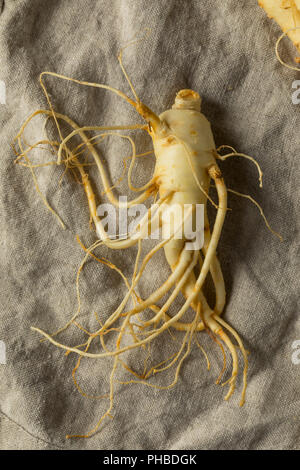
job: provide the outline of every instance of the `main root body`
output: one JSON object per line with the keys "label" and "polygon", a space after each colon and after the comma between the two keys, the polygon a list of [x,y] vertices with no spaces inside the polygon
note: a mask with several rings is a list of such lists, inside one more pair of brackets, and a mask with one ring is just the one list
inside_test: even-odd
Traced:
{"label": "main root body", "polygon": [[[199,331],[206,330],[220,349],[224,360],[224,367],[217,380],[218,384],[226,368],[226,355],[223,344],[231,354],[232,373],[223,385],[229,384],[226,400],[234,393],[239,369],[237,347],[241,350],[244,363],[243,384],[240,405],[244,405],[247,382],[247,355],[241,339],[234,329],[220,317],[225,306],[225,284],[216,251],[227,209],[227,190],[215,158],[223,160],[231,156],[239,156],[253,159],[230,148],[230,154],[220,156],[214,147],[203,151],[205,163],[202,172],[181,133],[175,131],[167,118],[158,117],[139,100],[119,56],[120,64],[133,92],[136,102],[129,98],[121,92],[106,85],[83,82],[53,73],[42,73],[41,84],[49,104],[49,110],[38,110],[26,120],[17,136],[13,146],[16,156],[15,162],[29,168],[37,191],[47,208],[62,222],[40,191],[35,171],[39,167],[57,164],[72,172],[86,193],[91,221],[94,223],[99,239],[88,249],[78,240],[85,253],[76,278],[78,309],[66,324],[53,333],[47,333],[36,327],[32,328],[57,347],[78,356],[73,372],[74,383],[81,394],[88,396],[77,383],[76,374],[83,358],[112,359],[113,364],[109,380],[109,392],[96,398],[109,399],[109,404],[106,411],[91,431],[83,435],[68,435],[67,437],[88,437],[94,434],[106,417],[111,417],[115,383],[140,383],[161,389],[169,389],[177,383],[181,367],[191,350],[193,344],[197,344],[205,357],[208,370],[210,366],[208,356],[198,341],[197,335]],[[163,215],[166,204],[172,204],[180,194],[187,194],[187,190],[166,184],[165,160],[163,165],[159,165],[150,181],[141,188],[135,188],[131,181],[133,165],[138,157],[151,155],[152,151],[137,156],[133,139],[118,132],[126,129],[148,131],[153,139],[156,155],[159,161],[160,150],[159,145],[179,146],[184,161],[192,176],[190,184],[199,199],[190,201],[194,205],[198,200],[205,205],[204,243],[201,249],[186,250],[186,240],[177,238],[175,229],[142,259],[142,247],[145,231]],[[135,108],[146,121],[147,125],[80,127],[68,117],[54,111],[47,90],[42,80],[47,74],[82,85],[103,88],[117,94]],[[80,313],[80,291],[79,286],[80,274],[86,261],[90,257],[116,271],[123,279],[127,292],[117,309],[102,321],[96,316],[99,327],[93,332],[88,331],[78,320]],[[101,218],[97,214],[98,197],[90,181],[89,171],[92,164],[97,167],[102,185],[109,202],[118,208],[130,207],[160,195],[154,214],[150,209],[135,231],[120,239],[111,240],[104,229]],[[131,161],[128,173],[129,188],[142,194],[125,204],[120,202],[114,195],[97,147],[103,140],[112,135],[128,140],[133,152],[126,160],[124,166],[125,172],[127,159]],[[164,249],[172,274],[144,300],[137,294],[137,286],[150,260],[160,249]],[[125,249],[137,245],[137,254],[131,281],[127,278],[119,268],[96,253],[103,244],[112,249]],[[28,126],[37,115],[45,116],[45,136],[32,145],[26,141],[24,134]],[[175,347],[175,352],[157,363],[151,363],[151,350],[164,334]],[[189,90],[184,90],[177,95],[174,108],[184,109],[188,100],[189,110],[197,111],[199,95]],[[80,345],[66,345],[57,338],[69,327],[79,328],[85,338]],[[143,371],[136,371],[125,362],[124,357],[129,350],[138,350],[145,357]],[[171,369],[175,368],[174,378],[169,385],[159,386],[151,380],[154,375]],[[210,274],[215,290],[215,306],[209,306],[203,291],[204,283]],[[31,155],[38,149],[43,149],[54,156],[49,162],[33,163]],[[211,201],[216,207],[217,213],[212,231],[210,230],[206,209],[206,201]],[[58,136],[55,141],[47,138],[46,125],[52,120],[57,129]],[[209,195],[210,181],[214,181],[219,203],[215,204]],[[116,373],[120,367],[134,377],[128,380],[117,378]],[[169,309],[176,309],[177,299],[182,293],[185,298],[185,303],[172,314]],[[70,134],[62,136],[61,122],[70,127]],[[81,140],[79,145],[71,145],[75,136]],[[262,182],[262,174],[259,165],[254,161],[258,168],[260,185]],[[86,133],[97,132],[92,138]],[[162,306],[157,305],[166,296]]]}

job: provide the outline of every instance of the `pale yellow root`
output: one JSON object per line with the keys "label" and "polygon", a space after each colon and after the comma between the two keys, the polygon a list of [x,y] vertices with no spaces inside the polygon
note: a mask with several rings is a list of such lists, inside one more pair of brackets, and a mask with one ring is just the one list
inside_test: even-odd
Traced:
{"label": "pale yellow root", "polygon": [[[126,277],[116,266],[104,259],[100,259],[96,257],[93,253],[88,253],[99,262],[108,266],[112,269],[116,270],[122,277],[126,285],[130,290],[130,286]],[[74,383],[79,392],[84,396],[90,398],[106,398],[108,395],[96,396],[89,396],[83,392],[76,381],[75,374],[79,367],[82,357],[80,356],[74,369],[72,374]],[[100,336],[101,343],[104,349],[107,351],[104,341],[103,336],[112,331],[121,331],[117,328],[111,328],[104,331]],[[133,276],[134,281],[137,271],[138,261],[140,257],[141,251],[141,242],[139,242],[139,247],[138,252],[136,258],[134,271]],[[125,363],[120,358],[119,363],[128,371],[134,375],[138,377],[138,375]],[[78,327],[91,337],[93,334],[82,327],[78,323],[74,321],[73,324]],[[78,242],[85,251],[89,251],[82,244],[78,238]],[[89,348],[91,343],[89,341],[85,350],[87,351]],[[96,313],[96,318],[99,323],[103,326],[102,322],[98,318]],[[134,335],[131,329],[131,335],[134,336]],[[133,298],[134,302],[136,302],[134,296]]]}
{"label": "pale yellow root", "polygon": [[[163,389],[168,389],[172,387],[177,383],[180,369],[185,358],[186,358],[190,351],[192,337],[196,326],[198,322],[199,313],[200,309],[200,303],[199,306],[199,310],[197,313],[193,322],[193,327],[190,332],[187,332],[182,345],[179,351],[171,362],[171,363],[164,367],[160,369],[155,370],[155,372],[161,372],[167,369],[176,363],[183,349],[187,339],[187,335],[189,335],[189,341],[188,339],[187,349],[180,361],[176,369],[175,376],[173,381],[170,385],[163,387],[156,386],[155,384],[150,384],[143,380],[139,380],[138,383],[142,383],[156,388]],[[66,438],[83,437],[89,437],[95,433],[105,418],[110,415],[113,405],[113,394],[114,388],[113,386],[114,378],[118,363],[120,362],[120,358],[117,355],[114,360],[114,365],[110,377],[110,404],[108,409],[103,415],[94,428],[88,433],[84,435],[67,435]],[[127,325],[128,325],[130,316],[128,315],[125,319],[122,326],[116,345],[116,350],[119,351],[122,336],[125,331]],[[89,339],[87,349],[91,343]],[[129,381],[128,383],[137,382],[135,381]],[[133,277],[137,276],[136,275],[136,268],[135,273]],[[132,372],[131,368],[129,372]]]}
{"label": "pale yellow root", "polygon": [[[108,353],[106,352],[97,354],[95,353],[84,352],[78,349],[64,345],[54,340],[52,336],[44,332],[38,328],[32,327],[32,330],[37,331],[50,341],[52,343],[68,351],[73,351],[80,355],[88,357],[105,357],[118,355],[126,351],[143,345],[150,341],[167,329],[169,325],[176,321],[184,312],[182,310],[168,322],[153,333],[148,338],[120,349]],[[155,296],[151,295],[150,305],[151,305],[161,298],[175,284],[177,280],[182,274],[190,260],[191,253],[186,253],[186,256],[182,258],[182,263],[178,265],[178,269],[173,272],[163,286],[156,291],[157,292]],[[99,335],[121,316],[123,306],[127,303],[123,300],[121,304],[122,308],[119,307],[109,318],[99,330],[93,335],[94,337]],[[132,315],[128,314],[125,318],[130,318],[135,313],[136,313],[134,308]],[[133,288],[140,276],[138,275],[130,290]],[[145,261],[140,270],[140,274],[145,263]],[[70,322],[74,321],[74,317],[73,317]],[[124,298],[128,297],[128,293]]]}
{"label": "pale yellow root", "polygon": [[[235,346],[233,344],[230,339],[223,330],[213,317],[209,311],[204,316],[205,323],[206,323],[213,333],[219,336],[221,340],[225,343],[229,350],[231,354],[232,358],[232,373],[231,377],[228,381],[230,385],[227,395],[225,396],[225,400],[227,400],[231,397],[235,390],[236,379],[238,372],[238,358]],[[225,381],[224,385],[227,383]]]}
{"label": "pale yellow root", "polygon": [[[225,398],[227,401],[234,392],[235,388],[236,379],[238,372],[238,359],[236,349],[233,343],[221,327],[220,324],[226,324],[218,315],[213,316],[211,311],[207,310],[204,314],[204,319],[205,323],[215,334],[219,336],[229,349],[232,357],[232,373],[231,377],[228,381],[230,385],[228,392]],[[227,204],[227,193],[226,188],[220,173],[217,167],[212,167],[210,173],[215,182],[219,198],[219,208],[223,210],[223,215]],[[220,218],[218,221],[218,213],[217,216],[214,228],[203,266],[207,260],[210,247],[214,238],[214,234],[216,225],[221,225],[224,219]],[[247,364],[245,363],[246,372],[244,372],[244,386],[242,394],[241,405],[244,403],[244,399],[246,387],[246,383],[245,379],[247,371]],[[238,336],[231,328],[231,333],[235,335],[237,340]],[[239,345],[243,344],[239,338]]]}
{"label": "pale yellow root", "polygon": [[[74,382],[78,390],[85,396],[87,396],[78,385],[75,378],[75,373],[79,366],[83,356],[94,357],[115,356],[114,365],[111,375],[110,407],[92,431],[86,435],[80,437],[87,437],[93,434],[97,430],[105,416],[109,416],[112,408],[113,400],[113,386],[112,382],[118,362],[120,362],[125,369],[139,378],[141,378],[119,358],[119,354],[135,347],[141,347],[148,343],[172,325],[176,325],[192,301],[190,297],[184,306],[174,318],[168,319],[166,323],[161,327],[147,334],[148,337],[143,340],[139,340],[133,334],[132,325],[131,328],[131,333],[134,339],[134,344],[120,349],[121,336],[125,333],[125,326],[121,328],[122,334],[120,333],[119,339],[116,350],[110,352],[104,347],[103,336],[108,330],[108,324],[90,336],[89,340],[85,343],[86,347],[84,351],[73,348],[65,347],[56,342],[52,338],[53,343],[67,350],[67,354],[71,351],[77,352],[80,356],[76,365],[73,371],[73,376]],[[213,264],[211,259],[216,260],[214,251],[218,238],[214,229],[212,240],[208,240],[205,247],[206,265],[203,273],[203,265],[201,268],[201,272],[196,284],[196,289],[199,289],[201,275],[202,273],[202,284],[205,277],[204,271],[208,268],[213,271]],[[235,378],[238,370],[237,365],[237,358],[235,349],[226,334],[221,330],[215,331],[227,345],[231,352],[233,359],[233,371],[229,391],[225,398],[227,399],[232,395],[235,385]],[[85,190],[87,194],[91,213],[95,214],[95,199],[94,195],[82,166],[73,156],[72,160],[80,171]],[[189,353],[192,334],[197,328],[197,324],[193,322],[186,331],[186,335],[190,332],[190,337],[187,350],[179,364],[176,370],[175,377],[173,383],[166,387],[158,387],[159,388],[171,388],[177,381],[180,368],[183,360]],[[99,335],[105,350],[105,354],[88,354],[88,350],[94,337]],[[186,340],[185,338],[179,351],[173,358],[167,366],[161,367],[153,367],[146,375],[146,379],[152,373],[162,372],[175,364],[183,350]],[[167,302],[156,316],[156,321],[165,317],[167,308],[171,305],[173,301],[177,296],[182,286],[179,281],[179,287],[175,288],[174,295],[171,295]],[[221,222],[225,209],[223,199],[218,207],[219,212],[217,217],[216,226],[220,232]],[[132,284],[129,288],[128,297],[133,294],[133,288],[136,284],[139,278],[137,274],[137,263],[136,265]],[[218,170],[212,169],[212,176],[218,185],[219,177]],[[132,314],[142,311],[145,307],[144,302],[132,311]],[[111,324],[120,316],[120,308],[117,314],[110,319]],[[123,325],[128,323],[131,315],[127,315]],[[207,322],[208,326],[212,329],[211,318]],[[91,248],[93,249],[102,244],[98,242]],[[141,381],[150,386],[157,387],[156,385]],[[148,300],[149,305],[153,305],[153,299]],[[50,335],[44,334],[44,336],[50,340]],[[167,291],[165,287],[162,290],[163,294]],[[75,322],[74,316],[69,323]],[[182,283],[185,279],[184,274],[181,279]],[[224,197],[224,192],[217,187]],[[207,256],[210,257],[210,264],[207,260]],[[216,274],[213,279],[216,285]],[[91,255],[90,249],[86,257]],[[208,368],[209,368],[209,362],[206,355]],[[135,155],[135,150],[133,146],[133,155]],[[190,265],[190,270],[195,265]],[[155,320],[150,322],[155,324]],[[110,328],[115,331],[118,329]]]}
{"label": "pale yellow root", "polygon": [[[137,265],[135,269],[133,281],[131,286],[129,286],[127,280],[123,278],[128,288],[128,291],[120,305],[114,313],[110,316],[101,329],[94,334],[95,337],[114,323],[120,316],[130,296],[133,296],[134,288],[138,282],[147,264],[155,253],[159,251],[169,240],[164,240],[150,251],[143,260],[143,261],[140,269],[136,276]],[[191,256],[191,253],[186,253],[181,262],[175,271],[161,287],[151,295],[147,301],[150,305],[160,299],[175,283],[187,265]],[[98,241],[93,244],[88,250],[78,270],[76,280],[76,287],[78,306],[76,313],[73,316],[65,325],[54,333],[48,336],[53,338],[55,336],[68,328],[72,324],[79,314],[81,306],[79,288],[79,277],[83,267],[88,257],[94,249],[101,245],[103,243]],[[144,310],[145,306],[138,305],[131,312],[127,312],[130,316],[134,314],[138,311]],[[175,235],[176,234],[172,234],[171,238]],[[86,186],[88,183],[86,180]]]}
{"label": "pale yellow root", "polygon": [[206,330],[209,335],[212,339],[217,345],[220,349],[223,357],[223,366],[220,372],[218,377],[215,382],[217,384],[219,384],[222,377],[226,369],[226,356],[223,345],[222,344],[209,328],[206,325]]}
{"label": "pale yellow root", "polygon": [[[83,352],[73,347],[70,347],[57,342],[48,334],[37,328],[31,328],[48,338],[50,342],[63,349],[72,351],[80,355],[83,355],[87,357],[105,357],[118,355],[124,352],[142,345],[149,342],[160,334],[181,318],[195,299],[199,293],[205,280],[210,267],[212,257],[215,255],[217,245],[226,213],[227,205],[226,206],[227,198],[226,188],[217,165],[213,165],[209,170],[210,175],[215,181],[219,197],[220,204],[219,205],[215,223],[207,253],[199,276],[196,282],[194,292],[190,294],[183,306],[175,316],[165,323],[153,333],[143,340],[114,351],[110,353],[94,353]],[[113,320],[117,319],[113,316]],[[110,318],[108,322],[112,322]]]}
{"label": "pale yellow root", "polygon": [[[51,76],[82,85],[99,88],[105,89],[110,91],[118,95],[127,101],[131,105],[136,108],[136,103],[129,98],[122,92],[109,86],[77,80],[63,75],[52,72],[44,72],[40,74],[40,84],[44,93],[50,108],[51,115],[52,115],[56,125],[61,141],[63,141],[63,139],[59,124],[58,125],[57,114],[54,110],[48,93],[43,81],[43,76]],[[60,161],[58,157],[58,164],[60,164]]]}
{"label": "pale yellow root", "polygon": [[[183,342],[183,344],[179,352],[176,356],[172,363],[165,367],[163,370],[167,369],[177,361],[183,349],[186,342],[186,337],[189,333],[189,338],[187,343],[187,347],[186,351],[180,360],[175,372],[174,381],[169,385],[164,387],[160,387],[154,384],[149,383],[144,380],[135,381],[131,380],[126,382],[117,380],[120,383],[140,383],[150,387],[157,388],[163,390],[169,389],[177,383],[179,375],[180,370],[182,366],[183,362],[190,352],[191,344],[192,337],[194,332],[193,328],[190,332],[187,332]],[[86,434],[81,434],[67,435],[66,437],[67,439],[76,438],[86,438],[90,437],[97,432],[101,424],[106,417],[111,417],[111,411],[113,407],[114,391],[114,379],[118,364],[120,362],[120,358],[116,355],[114,362],[112,370],[110,376],[110,391],[109,396],[110,400],[110,404],[106,412],[102,416],[93,429]],[[123,323],[116,345],[117,349],[119,348],[123,333],[124,332],[129,320],[127,316]],[[193,324],[194,328],[198,321],[199,312],[195,318]]]}
{"label": "pale yellow root", "polygon": [[[212,259],[210,269],[210,273],[214,284],[215,290],[215,297],[216,295],[215,303],[214,312],[219,315],[222,313],[225,305],[226,297],[225,284],[222,271],[216,253]],[[204,256],[206,256],[209,244],[210,244],[211,236],[207,212],[205,214],[204,239],[204,245],[202,249]]]}
{"label": "pale yellow root", "polygon": [[[168,389],[173,387],[177,381],[177,379],[175,383],[173,382],[169,385],[165,387],[154,384],[147,382],[148,378],[152,375],[168,370],[173,365],[177,362],[185,346],[189,332],[186,332],[184,339],[180,348],[178,352],[174,354],[169,358],[154,366],[146,373],[145,377],[139,377],[139,380],[135,380],[131,379],[126,381],[120,380],[117,381],[121,384],[127,385],[132,383],[141,384],[154,388],[162,390],[164,389]],[[170,363],[163,367],[160,366],[171,359]],[[179,377],[178,376],[175,372],[175,376]],[[179,364],[179,370],[181,364]]]}
{"label": "pale yellow root", "polygon": [[[176,287],[166,303],[165,302],[164,306],[151,320],[143,322],[143,328],[151,325],[156,323],[162,319],[165,315],[170,306],[181,291],[189,276],[191,272],[197,263],[197,259],[198,257],[197,252],[194,252],[193,257],[190,263],[187,268],[183,273],[182,277],[177,281]],[[140,308],[143,308],[144,303],[134,310],[137,312]]]}
{"label": "pale yellow root", "polygon": [[35,172],[30,160],[29,159],[27,155],[24,151],[21,140],[19,137],[18,142],[19,146],[23,156],[27,164],[30,169],[35,188],[37,192],[44,204],[51,213],[56,217],[63,229],[66,229],[65,225],[60,217],[55,211],[49,204],[47,200],[40,190]]}
{"label": "pale yellow root", "polygon": [[[130,295],[140,279],[145,269],[147,264],[155,253],[156,253],[170,240],[166,239],[161,242],[148,253],[145,257],[142,263],[139,271],[137,275],[133,281],[131,286],[117,310],[113,313],[105,323],[103,328],[106,328],[119,318],[127,302]],[[151,305],[156,302],[171,289],[186,268],[191,258],[191,254],[187,253],[182,255],[182,260],[179,261],[177,268],[162,285],[160,288],[159,288],[151,295],[149,297],[145,303],[147,302]],[[135,314],[139,311],[144,310],[145,306],[142,307],[141,304],[132,309],[130,312],[126,312],[126,315],[131,316]],[[173,233],[172,237],[175,235]]]}
{"label": "pale yellow root", "polygon": [[118,57],[119,64],[124,75],[126,79],[137,102],[141,101],[140,100],[136,92],[131,80],[128,75],[123,64],[123,59],[122,61],[124,51],[129,47],[145,40],[145,38],[149,36],[151,32],[151,28],[145,28],[141,31],[145,31],[142,37],[138,37],[140,34],[140,32],[136,34],[133,38],[124,45],[120,51]]}
{"label": "pale yellow root", "polygon": [[182,352],[186,343],[187,343],[187,347],[186,351],[182,357],[176,369],[174,379],[170,385],[164,386],[159,386],[155,384],[150,383],[144,380],[137,381],[133,380],[126,381],[118,381],[119,383],[126,384],[136,383],[145,385],[154,388],[161,390],[167,390],[175,386],[178,381],[179,373],[182,365],[184,361],[190,352],[192,338],[195,331],[196,326],[199,320],[200,310],[201,306],[199,302],[198,310],[192,323],[191,330],[186,332],[182,345],[175,357],[171,362],[171,363],[164,367],[159,369],[155,369],[155,373],[164,371],[171,367],[172,365],[176,363]]}
{"label": "pale yellow root", "polygon": [[[171,360],[176,356],[178,355],[178,353],[174,353],[168,358],[153,366],[147,371],[147,362],[148,360],[151,355],[150,351],[150,347],[151,343],[149,343],[149,350],[147,355],[144,361],[144,371],[141,375],[131,369],[125,362],[120,359],[119,360],[120,364],[124,367],[123,368],[129,372],[137,378],[141,380],[147,379],[149,377],[153,374],[159,372],[158,368],[162,365]],[[109,351],[105,344],[103,336],[104,336],[106,332],[104,332],[104,333],[100,335],[100,341],[102,346],[104,350]],[[129,327],[132,327],[133,325],[129,323]],[[169,364],[167,368],[171,366]]]}
{"label": "pale yellow root", "polygon": [[[101,399],[109,397],[109,395],[107,394],[95,396],[93,395],[86,394],[79,385],[76,379],[76,373],[78,370],[79,369],[82,358],[81,355],[78,359],[76,364],[72,372],[72,376],[74,384],[77,389],[82,396],[86,398],[93,399]],[[86,351],[89,349],[90,345],[89,343],[86,347]]]}
{"label": "pale yellow root", "polygon": [[[140,222],[136,230],[127,237],[120,240],[111,240],[106,233],[102,224],[101,220],[95,212],[93,218],[95,225],[100,236],[104,244],[108,247],[112,249],[123,249],[131,247],[135,245],[138,241],[138,240],[151,233],[151,227],[155,222],[159,216],[159,213],[154,212],[152,216],[152,208],[150,208]],[[158,209],[171,195],[173,191],[169,191],[162,197],[158,200],[156,204]]]}
{"label": "pale yellow root", "polygon": [[[59,120],[63,120],[73,128],[73,133],[78,133],[94,158],[99,170],[104,189],[111,203],[118,207],[129,207],[143,202],[152,194],[155,189],[151,182],[149,182],[148,189],[135,199],[130,201],[124,205],[120,204],[111,191],[111,186],[108,181],[104,167],[94,146],[90,143],[90,139],[86,135],[79,127],[78,125],[67,116],[47,110],[38,110],[28,117],[22,126],[15,140],[17,140],[21,151],[21,157],[27,158],[22,145],[21,138],[25,129],[31,120],[36,116],[40,114],[44,114],[48,117],[54,116],[57,124]],[[60,220],[59,216],[56,213],[49,205],[45,198],[42,194],[38,186],[36,177],[32,168],[30,168],[32,173],[36,189],[47,208]],[[117,126],[95,127],[97,129],[107,130],[116,129],[123,129],[127,128],[134,129],[139,129],[144,128],[140,125],[132,125],[128,126]],[[65,142],[64,146],[64,150],[68,156],[72,155],[71,159],[76,163],[75,167],[79,168],[79,163],[77,159],[67,147]],[[91,189],[88,196],[95,199],[95,195]],[[132,139],[128,138],[130,142],[134,145]],[[94,219],[97,213],[92,213]],[[61,163],[61,153],[59,161]],[[47,143],[51,145],[51,141]],[[134,153],[135,151],[135,147],[133,147]],[[67,158],[64,162],[69,160]]]}
{"label": "pale yellow root", "polygon": [[276,43],[275,50],[276,57],[279,62],[285,67],[292,70],[296,71],[300,71],[300,67],[297,67],[293,65],[288,64],[281,59],[279,52],[279,45],[283,38],[288,35],[291,31],[299,30],[300,28],[300,26],[297,27],[293,28],[292,28],[282,34],[278,39]]}
{"label": "pale yellow root", "polygon": [[215,208],[218,209],[218,206],[209,195],[208,193],[203,187],[199,180],[196,172],[190,155],[190,151],[185,142],[174,135],[173,137],[182,145],[185,151],[185,153],[187,157],[189,165],[192,171],[193,176],[197,185],[201,191]]}
{"label": "pale yellow root", "polygon": [[245,402],[245,397],[247,385],[248,360],[246,351],[244,347],[241,339],[235,330],[226,322],[221,318],[217,316],[214,316],[214,319],[220,324],[228,330],[234,337],[238,343],[239,346],[242,352],[243,357],[244,361],[243,380],[243,388],[241,397],[240,406],[243,406]]}
{"label": "pale yellow root", "polygon": [[[135,162],[137,156],[135,143],[131,137],[119,133],[113,132],[114,129],[118,130],[127,129],[141,129],[141,126],[137,125],[131,126],[110,126],[105,127],[93,126],[87,126],[76,129],[65,138],[60,145],[58,151],[58,158],[61,160],[62,151],[66,149],[66,143],[74,136],[79,134],[81,136],[86,147],[93,157],[98,168],[104,187],[103,194],[107,194],[112,203],[117,206],[120,207],[119,201],[115,199],[111,191],[114,186],[109,186],[108,180],[104,168],[97,151],[91,143],[94,138],[83,137],[85,136],[84,132],[92,130],[101,130],[102,134],[95,136],[104,139],[110,136],[116,136],[120,138],[128,140],[132,149],[132,154],[129,158],[132,160],[129,168],[128,177],[130,177],[133,163]],[[136,191],[142,191],[149,188],[154,183],[153,177],[151,180],[140,189],[136,189]],[[102,132],[108,130],[111,132]]]}
{"label": "pale yellow root", "polygon": [[[113,367],[110,376],[110,391],[109,395],[110,403],[109,407],[97,423],[95,427],[89,432],[87,434],[79,435],[81,434],[75,435],[77,434],[71,435],[66,435],[66,439],[75,438],[87,438],[91,436],[96,433],[104,419],[109,416],[111,411],[113,407],[114,389],[114,378],[117,368],[119,360],[118,356],[117,355],[114,359]],[[122,326],[121,331],[119,334],[117,344],[117,349],[119,346],[119,344],[121,340],[123,332],[124,331],[126,326],[129,319],[129,317],[127,317],[124,322]]]}
{"label": "pale yellow root", "polygon": [[207,354],[204,348],[203,347],[199,342],[196,336],[195,337],[195,341],[197,345],[203,354],[206,360],[207,365],[207,369],[209,372],[210,368],[210,362]]}

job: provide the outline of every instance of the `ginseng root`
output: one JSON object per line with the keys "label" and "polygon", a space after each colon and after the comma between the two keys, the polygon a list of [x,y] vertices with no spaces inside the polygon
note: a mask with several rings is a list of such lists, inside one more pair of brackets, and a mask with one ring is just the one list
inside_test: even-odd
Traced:
{"label": "ginseng root", "polygon": [[[224,366],[216,382],[219,383],[226,367],[225,345],[231,355],[232,371],[230,378],[221,385],[229,384],[226,400],[234,393],[239,369],[238,346],[244,362],[242,391],[240,405],[244,405],[247,382],[248,359],[242,340],[236,331],[220,317],[224,309],[226,298],[225,284],[217,254],[217,249],[227,211],[227,190],[217,161],[236,156],[243,157],[254,162],[258,170],[260,187],[262,184],[262,172],[258,163],[250,156],[237,152],[231,147],[223,146],[216,150],[210,124],[201,111],[201,99],[198,93],[192,90],[182,90],[177,93],[173,107],[158,116],[139,99],[122,63],[122,52],[118,59],[135,98],[129,98],[122,92],[107,85],[76,80],[56,73],[48,72],[41,73],[40,82],[50,108],[38,110],[29,116],[21,128],[13,144],[17,163],[29,168],[37,191],[47,208],[63,223],[39,189],[36,169],[52,165],[60,165],[73,174],[84,190],[87,197],[90,219],[94,225],[98,238],[92,246],[87,248],[78,240],[86,254],[77,273],[76,282],[78,309],[67,323],[51,334],[36,327],[31,327],[54,345],[78,357],[73,372],[73,379],[78,391],[86,397],[91,397],[77,382],[76,375],[83,358],[112,359],[113,363],[109,381],[109,391],[93,398],[109,399],[109,404],[106,411],[90,432],[82,435],[67,435],[67,437],[89,437],[97,431],[105,418],[111,416],[114,400],[115,382],[126,384],[140,383],[161,389],[169,389],[177,383],[181,367],[196,342],[205,356],[208,370],[210,366],[207,354],[196,338],[196,333],[205,329],[222,351]],[[80,126],[68,117],[55,111],[43,80],[50,76],[73,82],[78,85],[100,88],[116,94],[136,109],[146,123],[115,126]],[[78,321],[81,309],[79,279],[85,263],[89,257],[102,264],[117,271],[124,281],[127,291],[120,305],[111,313],[101,312],[101,318],[96,314],[98,328],[93,333]],[[157,198],[155,209],[151,207],[131,232],[113,239],[107,234],[101,218],[97,213],[97,207],[100,201],[91,181],[90,168],[97,168],[103,190],[110,203],[118,209],[131,207]],[[129,188],[141,194],[129,201],[121,203],[114,194],[97,146],[110,136],[126,139],[131,147],[128,181]],[[149,262],[162,248],[171,273],[147,298],[142,299],[137,293],[138,285]],[[138,247],[131,282],[116,265],[94,253],[103,245],[114,250]],[[35,144],[28,143],[24,135],[27,127],[38,116],[45,116],[45,131],[47,123],[52,120],[57,130],[57,139],[49,139],[47,135]],[[132,183],[132,171],[137,158],[144,155],[148,158],[152,153],[156,160],[154,173],[146,184],[137,189]],[[197,245],[197,234],[191,239],[183,230],[187,221],[196,224],[197,205],[202,205],[204,210],[203,246]],[[175,351],[168,358],[150,363],[155,346],[162,336],[170,334]],[[126,130],[147,132],[152,139],[153,149],[137,155],[133,137],[122,134]],[[142,258],[142,246],[154,226],[160,230],[169,229],[167,236]],[[70,326],[79,329],[86,338],[80,345],[66,345],[57,338]],[[134,370],[125,360],[126,353],[131,350],[139,350],[141,355],[146,355],[142,372]],[[150,380],[159,373],[169,371],[174,365],[176,370],[170,385],[159,385]],[[215,290],[215,301],[213,307],[208,304],[203,288],[209,274]],[[48,151],[54,157],[51,161],[33,164],[32,155],[38,150]],[[207,200],[217,208],[214,224],[210,229],[207,213]],[[177,208],[182,209],[183,216],[178,224],[171,223],[166,215],[171,212],[176,215]],[[116,377],[119,367],[135,377],[128,380]],[[215,203],[209,194],[213,182],[219,200]],[[259,205],[251,197],[231,190],[235,194],[248,198],[258,206],[268,226],[272,231]],[[59,123],[70,127],[70,133],[64,136]],[[182,294],[185,299],[183,305],[178,309],[177,298]],[[80,139],[80,145],[71,145],[75,137]],[[230,150],[225,156],[219,153],[226,147]],[[187,320],[193,310],[193,320]],[[98,132],[93,137],[90,132]]]}

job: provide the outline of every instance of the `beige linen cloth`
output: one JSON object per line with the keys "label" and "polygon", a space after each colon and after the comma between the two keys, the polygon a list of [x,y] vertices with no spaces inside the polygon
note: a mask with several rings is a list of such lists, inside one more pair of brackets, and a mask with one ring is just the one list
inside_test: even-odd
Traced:
{"label": "beige linen cloth", "polygon": [[[293,361],[293,343],[300,339],[299,304],[299,106],[292,103],[292,84],[300,75],[284,68],[275,60],[274,45],[280,33],[278,26],[269,20],[255,1],[175,0],[99,0],[7,0],[0,2],[0,45],[2,96],[0,107],[1,158],[0,187],[1,221],[1,267],[0,340],[6,344],[6,364],[0,364],[0,449],[299,449],[300,366]],[[71,318],[77,307],[75,277],[84,253],[75,238],[76,233],[87,246],[96,240],[95,233],[89,229],[89,215],[84,192],[71,173],[54,166],[38,168],[36,172],[41,191],[66,224],[65,231],[42,203],[35,190],[29,170],[14,163],[14,155],[10,144],[27,116],[39,108],[48,107],[37,78],[41,72],[48,70],[83,80],[109,84],[131,94],[117,61],[119,49],[146,27],[152,29],[148,38],[124,50],[124,63],[141,99],[159,113],[171,106],[176,92],[183,88],[192,88],[202,95],[204,113],[211,122],[217,145],[227,144],[258,159],[264,173],[264,188],[259,189],[256,169],[249,161],[235,158],[220,164],[228,187],[253,196],[262,206],[271,224],[284,238],[283,244],[267,230],[257,208],[248,200],[229,195],[230,207],[218,249],[227,287],[227,303],[224,317],[241,335],[250,354],[246,405],[240,409],[241,374],[235,395],[228,402],[224,401],[226,390],[214,384],[222,365],[221,351],[204,332],[197,337],[211,359],[211,370],[207,371],[204,357],[195,344],[183,367],[176,388],[160,391],[140,385],[116,385],[113,419],[106,419],[99,431],[89,439],[65,440],[65,434],[88,432],[107,409],[107,400],[93,400],[82,397],[74,387],[71,374],[77,358],[46,342],[30,329],[33,324],[51,333]],[[127,103],[107,92],[49,78],[44,78],[55,110],[68,115],[81,125],[106,125],[129,124],[142,121]],[[80,281],[82,304],[79,320],[87,329],[96,330],[95,310],[103,320],[118,305],[127,289],[116,272],[89,259]],[[83,359],[78,375],[79,384],[87,394],[107,393],[112,360]],[[123,157],[130,154],[128,143],[113,136],[98,147],[107,163],[111,180],[115,182],[122,173]],[[162,254],[154,259],[139,285],[139,294],[144,297],[160,285],[170,272]],[[102,248],[96,254],[105,256],[130,275],[137,250],[112,251]],[[134,175],[136,185],[146,182],[153,168],[153,156],[138,159]],[[167,334],[155,342],[153,356],[161,360],[169,355],[173,339]],[[25,136],[31,144],[42,138],[43,119],[36,117]],[[79,344],[86,336],[75,327],[58,337],[67,344]],[[135,137],[139,152],[151,149],[151,144],[144,132],[129,133]],[[144,357],[141,351],[132,351],[128,357],[129,365],[141,369]],[[34,162],[49,161],[53,155],[42,150],[30,154]],[[162,386],[171,382],[175,370],[157,376],[154,383]],[[284,59],[292,62],[294,52],[287,40],[281,48]],[[128,194],[125,178],[115,193]],[[128,379],[128,374],[120,368],[117,379]],[[230,377],[229,361],[225,376]],[[210,207],[212,221],[216,212]],[[98,180],[98,195],[102,189]]]}

